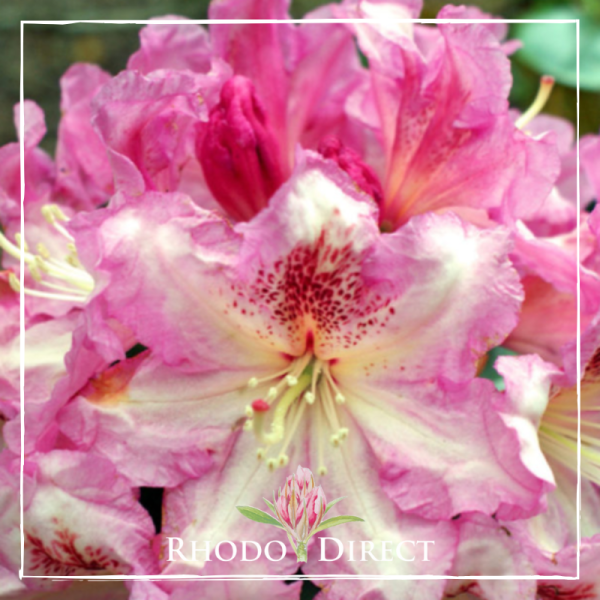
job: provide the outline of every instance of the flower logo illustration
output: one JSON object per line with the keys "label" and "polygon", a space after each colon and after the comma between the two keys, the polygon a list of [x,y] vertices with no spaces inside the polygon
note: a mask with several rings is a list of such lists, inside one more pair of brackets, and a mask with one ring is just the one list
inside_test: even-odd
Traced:
{"label": "flower logo illustration", "polygon": [[284,487],[279,489],[277,500],[273,491],[273,503],[264,499],[275,518],[266,512],[253,507],[243,506],[236,507],[242,515],[254,521],[271,525],[284,529],[297,556],[298,562],[307,562],[307,542],[314,534],[331,527],[349,522],[364,521],[363,519],[355,516],[343,515],[324,519],[325,514],[344,497],[338,498],[328,503],[322,487],[315,485],[314,477],[310,469],[298,466],[296,473],[287,477]]}

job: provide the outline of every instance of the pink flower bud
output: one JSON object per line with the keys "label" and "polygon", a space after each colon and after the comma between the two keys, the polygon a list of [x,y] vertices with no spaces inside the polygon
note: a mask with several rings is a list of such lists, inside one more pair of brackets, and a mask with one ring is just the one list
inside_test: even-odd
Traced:
{"label": "pink flower bud", "polygon": [[202,129],[196,143],[196,153],[203,170],[207,184],[218,202],[236,220],[248,220],[266,206],[269,199],[286,178],[282,165],[280,148],[275,134],[269,126],[268,117],[251,81],[243,76],[235,76],[222,87],[219,104],[211,110],[208,124]]}
{"label": "pink flower bud", "polygon": [[297,473],[287,478],[284,488],[279,491],[279,496],[276,502],[276,509],[280,521],[297,542],[305,542],[321,523],[327,506],[326,498],[321,486],[315,487],[313,474],[309,469],[298,467]]}

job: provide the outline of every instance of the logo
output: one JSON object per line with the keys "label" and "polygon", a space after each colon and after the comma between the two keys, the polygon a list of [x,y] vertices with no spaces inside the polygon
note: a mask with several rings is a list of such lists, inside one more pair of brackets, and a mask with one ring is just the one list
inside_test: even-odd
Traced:
{"label": "logo", "polygon": [[306,546],[310,538],[317,533],[335,526],[350,522],[365,521],[358,517],[346,515],[324,518],[330,509],[345,497],[341,497],[328,502],[321,486],[316,486],[312,472],[307,468],[298,467],[295,474],[290,475],[287,479],[283,489],[279,488],[277,500],[273,491],[273,502],[264,499],[273,516],[266,512],[257,508],[246,506],[240,506],[236,507],[242,515],[256,522],[262,523],[284,529],[299,562],[306,562],[307,558]]}

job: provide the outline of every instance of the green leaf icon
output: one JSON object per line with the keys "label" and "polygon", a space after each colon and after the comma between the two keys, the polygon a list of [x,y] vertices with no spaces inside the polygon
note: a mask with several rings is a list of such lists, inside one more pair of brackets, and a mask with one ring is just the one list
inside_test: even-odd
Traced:
{"label": "green leaf icon", "polygon": [[279,528],[284,528],[281,524],[267,513],[259,509],[247,506],[237,506],[238,511],[244,516],[256,522],[269,524],[275,526]]}

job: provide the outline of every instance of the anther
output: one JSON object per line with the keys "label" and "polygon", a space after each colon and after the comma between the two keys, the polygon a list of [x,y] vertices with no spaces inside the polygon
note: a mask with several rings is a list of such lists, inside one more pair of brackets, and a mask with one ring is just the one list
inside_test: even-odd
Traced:
{"label": "anther", "polygon": [[271,387],[268,392],[267,395],[267,400],[271,401],[273,400],[277,397],[278,391],[276,387]]}
{"label": "anther", "polygon": [[289,387],[293,387],[293,386],[297,385],[298,381],[297,377],[296,377],[292,375],[287,375],[285,379],[286,382]]}
{"label": "anther", "polygon": [[349,433],[349,429],[345,427],[339,428],[338,435],[341,441],[343,441],[347,439]]}
{"label": "anther", "polygon": [[327,468],[324,466],[319,466],[317,471],[320,476],[326,476],[328,472]]}
{"label": "anther", "polygon": [[252,418],[254,414],[254,411],[251,405],[247,405],[245,408],[245,414],[248,418]]}
{"label": "anther", "polygon": [[28,244],[27,243],[21,235],[20,232],[16,232],[18,233],[15,233],[15,238],[16,244],[18,248],[25,251],[25,252],[29,252]]}
{"label": "anther", "polygon": [[249,420],[246,420],[243,426],[243,430],[246,431],[251,431],[253,428],[253,422],[251,419],[247,419]]}
{"label": "anther", "polygon": [[247,385],[248,387],[252,389],[257,387],[258,383],[258,379],[255,377],[251,377],[248,382]]}
{"label": "anther", "polygon": [[345,398],[342,394],[338,392],[335,396],[335,402],[340,405],[345,403]]}
{"label": "anther", "polygon": [[280,467],[286,467],[289,462],[289,456],[285,454],[280,454],[278,458],[278,462]]}
{"label": "anther", "polygon": [[340,444],[340,438],[338,434],[334,434],[330,436],[330,441],[333,446],[337,448]]}
{"label": "anther", "polygon": [[310,391],[308,391],[304,394],[304,398],[306,402],[310,405],[314,404],[315,400],[315,394]]}
{"label": "anther", "polygon": [[258,448],[256,454],[258,460],[263,460],[266,454],[266,450],[263,448]]}
{"label": "anther", "polygon": [[9,280],[9,285],[13,291],[19,293],[21,288],[19,280],[14,273],[10,272],[8,276]]}
{"label": "anther", "polygon": [[50,259],[50,253],[44,244],[40,242],[40,243],[37,244],[37,249],[38,253],[42,258],[47,260]]}
{"label": "anther", "polygon": [[31,262],[27,265],[31,275],[35,281],[40,282],[42,281],[42,277],[39,269],[37,266],[36,262]]}
{"label": "anther", "polygon": [[267,460],[267,464],[266,462],[268,468],[271,472],[275,470],[277,466],[277,460],[273,458],[271,458]]}

